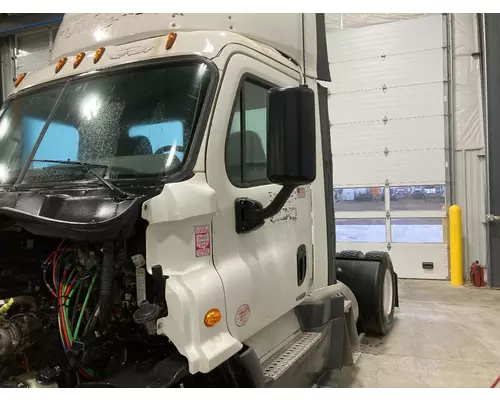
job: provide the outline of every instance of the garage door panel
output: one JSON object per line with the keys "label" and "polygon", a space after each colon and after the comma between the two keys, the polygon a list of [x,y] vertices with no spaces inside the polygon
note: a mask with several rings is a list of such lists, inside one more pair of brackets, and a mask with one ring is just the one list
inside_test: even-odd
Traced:
{"label": "garage door panel", "polygon": [[[383,59],[379,58],[354,61],[347,63],[331,63],[330,68],[331,77],[334,77],[330,86],[330,93],[336,93],[364,90],[380,90],[385,85],[390,88],[395,86],[408,85],[413,85],[431,82],[438,82],[443,80],[444,61],[442,48],[416,53],[409,53]],[[412,71],[411,75],[407,71]]]}
{"label": "garage door panel", "polygon": [[386,115],[389,120],[399,118],[411,118],[444,114],[444,84],[441,82],[437,83],[410,87],[403,87],[374,92],[356,92],[333,95],[330,98],[329,107],[331,123],[336,124],[357,122],[364,121],[382,121]]}
{"label": "garage door panel", "polygon": [[[403,278],[446,279],[448,275],[446,200],[446,134],[448,127],[446,122],[445,85],[446,65],[444,32],[446,27],[442,15],[426,17],[331,33],[329,37],[331,83],[328,87],[330,94],[329,104],[337,217],[336,226],[338,251],[345,249],[358,249],[364,252],[375,250],[389,251],[397,274]],[[387,206],[391,213],[386,215]]]}
{"label": "garage door panel", "polygon": [[[448,279],[448,262],[446,245],[442,244],[428,244],[424,245],[404,244],[392,244],[389,253],[391,257],[395,271],[399,278],[428,279]],[[364,253],[371,251],[388,251],[386,244],[378,243],[340,242],[337,245],[337,251],[350,250],[354,249],[362,251]],[[433,269],[425,269],[421,266],[423,262],[432,263]],[[424,246],[424,251],[421,250]]]}
{"label": "garage door panel", "polygon": [[50,57],[49,42],[50,32],[48,29],[44,31],[17,36],[16,40],[17,48],[16,70],[18,74],[22,72],[31,72],[47,66],[50,62]]}
{"label": "garage door panel", "polygon": [[383,152],[377,153],[333,155],[334,171],[334,186],[340,188],[347,187],[365,187],[381,185],[385,184],[387,178],[392,185],[425,184],[437,184],[445,182],[445,149],[429,149],[421,150],[390,152],[387,157]]}
{"label": "garage door panel", "polygon": [[44,67],[50,63],[50,55],[48,50],[41,50],[39,51],[34,51],[28,54],[24,55],[19,55],[17,58],[17,71],[30,72],[37,70],[42,66]]}
{"label": "garage door panel", "polygon": [[330,62],[346,61],[371,57],[375,58],[380,57],[383,52],[387,55],[414,52],[443,47],[443,18],[440,14],[427,17],[414,19],[343,31],[330,32],[327,38],[329,57]]}
{"label": "garage door panel", "polygon": [[[400,278],[429,279],[448,279],[448,268],[447,249],[445,244],[425,244],[421,245],[415,244],[407,244],[391,243],[391,249],[390,253],[396,272]],[[429,264],[429,270],[423,267],[423,263]],[[430,265],[432,265],[433,269],[430,269]]]}
{"label": "garage door panel", "polygon": [[332,145],[332,151],[334,155],[343,154],[373,152],[383,152],[386,147],[391,151],[415,149],[445,149],[445,122],[442,116],[434,116],[432,117],[415,119],[411,120],[392,120],[385,124],[381,121],[353,124],[332,125],[331,129]]}

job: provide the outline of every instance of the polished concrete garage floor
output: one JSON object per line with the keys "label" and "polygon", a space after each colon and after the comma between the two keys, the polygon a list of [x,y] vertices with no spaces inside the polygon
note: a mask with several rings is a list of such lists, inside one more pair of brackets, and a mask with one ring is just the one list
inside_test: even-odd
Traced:
{"label": "polished concrete garage floor", "polygon": [[396,312],[396,321],[393,329],[389,335],[383,339],[363,338],[362,353],[354,372],[354,380],[350,387],[489,387],[500,373],[500,290],[493,290],[462,287],[454,288],[448,282],[434,281],[400,280],[400,307]]}

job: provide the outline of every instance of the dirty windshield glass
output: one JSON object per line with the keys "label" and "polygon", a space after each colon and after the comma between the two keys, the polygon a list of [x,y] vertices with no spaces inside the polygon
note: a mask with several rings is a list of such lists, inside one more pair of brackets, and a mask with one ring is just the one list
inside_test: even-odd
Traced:
{"label": "dirty windshield glass", "polygon": [[19,96],[7,103],[0,116],[0,184],[14,184],[27,162],[29,167],[21,182],[25,184],[35,184],[41,182],[71,181],[90,178],[86,172],[70,161],[93,164],[100,167],[94,169],[104,177],[112,179],[123,179],[169,175],[182,167],[188,153],[210,81],[209,71],[204,63],[188,63],[147,67],[75,80],[66,85],[62,84]]}

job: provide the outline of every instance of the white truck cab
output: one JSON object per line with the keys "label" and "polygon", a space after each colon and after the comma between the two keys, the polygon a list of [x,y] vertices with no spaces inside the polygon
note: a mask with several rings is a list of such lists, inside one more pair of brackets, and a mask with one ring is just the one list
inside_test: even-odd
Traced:
{"label": "white truck cab", "polygon": [[[66,14],[56,37],[51,66],[22,75],[0,113],[0,233],[7,243],[12,231],[33,243],[29,249],[46,262],[32,265],[12,246],[10,259],[42,273],[40,289],[32,293],[21,282],[15,291],[0,287],[0,299],[30,297],[40,312],[54,301],[59,326],[46,327],[37,312],[29,312],[46,329],[57,330],[64,348],[63,361],[42,363],[32,374],[37,385],[139,387],[206,386],[312,386],[326,372],[353,364],[353,353],[359,350],[358,331],[386,334],[391,327],[397,299],[397,279],[387,253],[335,252],[335,217],[327,91],[317,81],[330,80],[323,15],[307,14]],[[7,366],[0,378],[9,384],[17,375],[12,360],[45,344],[29,339],[21,350],[0,351],[0,364]],[[0,310],[0,332],[14,325]],[[235,374],[229,379],[223,370],[229,366]],[[64,309],[74,307],[75,318]]]}

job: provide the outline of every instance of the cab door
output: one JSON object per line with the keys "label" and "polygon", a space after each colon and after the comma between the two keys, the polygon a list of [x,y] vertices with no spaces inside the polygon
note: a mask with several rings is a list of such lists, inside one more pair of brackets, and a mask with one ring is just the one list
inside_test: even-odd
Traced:
{"label": "cab door", "polygon": [[281,211],[259,228],[249,233],[237,234],[235,222],[235,200],[242,197],[256,200],[266,207],[282,187],[268,182],[266,168],[266,142],[267,92],[273,86],[299,86],[298,81],[268,64],[242,54],[236,54],[231,57],[224,72],[211,127],[207,146],[206,169],[208,184],[216,191],[218,212],[213,221],[213,261],[224,285],[228,328],[233,336],[242,341],[248,338],[296,306],[310,292],[312,285],[312,231],[310,187],[304,186],[296,189]]}

